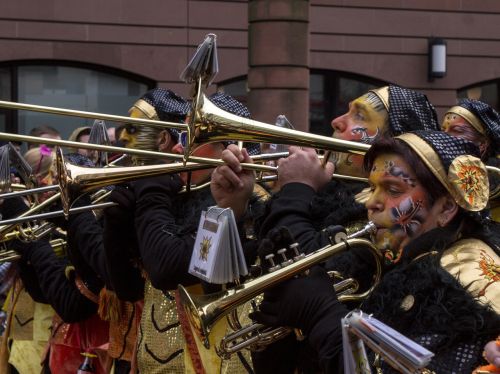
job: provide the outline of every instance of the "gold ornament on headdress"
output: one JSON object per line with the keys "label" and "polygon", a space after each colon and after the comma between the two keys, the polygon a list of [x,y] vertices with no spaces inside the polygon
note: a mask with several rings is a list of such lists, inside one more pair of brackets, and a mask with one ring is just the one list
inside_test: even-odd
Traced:
{"label": "gold ornament on headdress", "polygon": [[465,203],[469,208],[468,210],[475,211],[482,210],[488,201],[489,195],[489,190],[487,173],[483,163],[478,158],[467,155],[463,155],[454,159],[448,170],[448,179],[453,187],[455,187],[453,192],[451,193],[455,200],[459,199],[463,199]]}
{"label": "gold ornament on headdress", "polygon": [[412,149],[426,165],[429,169],[444,186],[459,206],[468,211],[481,211],[487,206],[489,197],[489,184],[487,171],[485,166],[479,158],[469,155],[461,155],[454,159],[447,171],[446,170],[439,156],[427,142],[415,134],[408,133],[395,137],[402,140],[412,148]]}
{"label": "gold ornament on headdress", "polygon": [[389,112],[389,88],[388,86],[384,86],[379,88],[368,91],[371,92],[378,96],[378,97],[382,102],[386,110]]}

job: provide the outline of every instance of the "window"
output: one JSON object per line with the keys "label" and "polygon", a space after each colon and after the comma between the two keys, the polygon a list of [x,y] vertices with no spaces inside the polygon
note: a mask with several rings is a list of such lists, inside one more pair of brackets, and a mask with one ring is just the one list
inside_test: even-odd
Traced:
{"label": "window", "polygon": [[[371,89],[389,84],[386,82],[363,76],[333,71],[321,70],[311,70],[310,79],[310,107],[309,105],[310,132],[321,135],[331,136],[332,130],[330,123],[332,119],[348,111],[348,103]],[[218,89],[228,94],[233,96],[245,104],[247,101],[246,77],[239,77],[239,78],[220,83]]]}
{"label": "window", "polygon": [[[11,90],[12,92],[11,83],[11,78],[10,69],[0,68],[0,100],[11,101]],[[7,131],[12,131],[7,125],[11,120],[12,114],[7,110],[0,108],[0,131],[4,132]]]}
{"label": "window", "polygon": [[500,79],[497,80],[485,82],[469,86],[458,90],[458,98],[467,98],[481,101],[486,103],[498,111],[500,108],[499,95],[500,97]]}
{"label": "window", "polygon": [[[0,94],[2,99],[31,104],[126,116],[131,104],[148,90],[154,86],[154,82],[137,76],[125,75],[121,72],[106,70],[100,67],[87,68],[78,66],[38,64],[18,64],[14,66],[0,67]],[[54,127],[60,132],[63,139],[67,139],[73,130],[79,126],[91,126],[94,120],[81,118],[26,111],[12,111],[0,109],[0,129],[27,135],[32,128],[42,125],[48,125]],[[108,127],[116,126],[116,123],[107,123]]]}
{"label": "window", "polygon": [[359,75],[349,74],[340,72],[323,70],[312,70],[310,77],[310,132],[321,135],[331,136],[333,130],[330,124],[333,119],[347,112],[349,102],[362,95],[371,89],[386,85],[389,83]]}

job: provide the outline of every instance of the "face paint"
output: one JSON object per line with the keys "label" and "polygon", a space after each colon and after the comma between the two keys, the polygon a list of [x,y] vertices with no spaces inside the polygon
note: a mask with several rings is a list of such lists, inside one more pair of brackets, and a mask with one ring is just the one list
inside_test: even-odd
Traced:
{"label": "face paint", "polygon": [[[125,128],[120,135],[119,140],[124,143],[126,148],[136,148],[137,140],[137,135],[138,129],[135,125],[127,124]],[[133,118],[138,118],[149,119],[141,111],[134,107],[129,110],[129,116]]]}
{"label": "face paint", "polygon": [[450,135],[470,141],[477,145],[481,142],[481,134],[467,121],[462,117],[454,113],[447,113],[444,118],[442,125],[442,130]]}
{"label": "face paint", "polygon": [[[334,119],[331,124],[334,130],[333,137],[339,139],[360,142],[367,144],[371,144],[386,127],[388,119],[388,114],[385,108],[380,109],[375,107],[373,102],[369,100],[368,95],[363,95],[350,103],[348,112]],[[336,173],[345,174],[355,176],[365,176],[362,166],[363,162],[363,156],[338,152],[332,158],[336,165]]]}
{"label": "face paint", "polygon": [[374,240],[377,247],[383,251],[387,262],[396,262],[400,259],[403,249],[409,242],[423,233],[437,226],[437,214],[432,214],[433,212],[427,192],[417,179],[413,171],[401,156],[388,154],[377,157],[373,165],[369,178],[372,194],[366,204],[369,220],[373,221],[378,229]]}
{"label": "face paint", "polygon": [[462,117],[454,113],[447,113],[443,120],[442,126],[442,130],[452,136],[470,141],[480,148],[481,156],[485,154],[490,144],[488,138],[484,136],[479,132],[466,120]]}

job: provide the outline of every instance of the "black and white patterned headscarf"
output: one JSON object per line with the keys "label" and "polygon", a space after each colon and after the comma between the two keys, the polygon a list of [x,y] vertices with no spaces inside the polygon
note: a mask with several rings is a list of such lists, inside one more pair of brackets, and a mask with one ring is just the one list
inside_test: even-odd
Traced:
{"label": "black and white patterned headscarf", "polygon": [[[186,116],[190,110],[190,105],[185,99],[170,90],[162,88],[156,88],[149,91],[140,98],[153,106],[159,119],[159,120],[173,122],[184,122]],[[179,132],[174,129],[168,129],[169,132],[177,141],[179,137]]]}
{"label": "black and white patterned headscarf", "polygon": [[462,107],[472,113],[480,121],[484,130],[480,132],[485,134],[491,142],[491,146],[495,153],[500,153],[500,114],[489,105],[480,101],[468,99],[461,99],[458,104],[458,106]]}
{"label": "black and white patterned headscarf", "polygon": [[250,112],[247,107],[237,100],[231,96],[221,92],[214,93],[209,98],[210,101],[219,108],[224,110],[235,115],[246,118],[250,118]]}
{"label": "black and white patterned headscarf", "polygon": [[396,136],[408,132],[420,130],[440,130],[436,112],[434,108],[425,95],[419,92],[409,89],[393,85],[389,85],[389,126],[392,136]]}
{"label": "black and white patterned headscarf", "polygon": [[[249,109],[243,104],[231,96],[221,92],[217,92],[209,97],[209,100],[215,105],[221,109],[238,116],[246,118],[250,118],[251,115]],[[260,154],[260,143],[246,143],[245,146],[247,150],[249,155],[253,155]],[[226,146],[230,144],[234,144],[234,142],[227,141],[229,142],[223,142],[224,146]]]}
{"label": "black and white patterned headscarf", "polygon": [[483,210],[488,205],[489,191],[488,173],[485,166],[480,159],[479,148],[474,144],[464,139],[451,136],[441,131],[417,131],[406,133],[396,137],[408,144],[429,169],[448,191],[460,207],[467,211],[476,212]]}
{"label": "black and white patterned headscarf", "polygon": [[480,156],[479,148],[471,142],[464,139],[451,136],[448,134],[441,131],[415,131],[414,133],[428,143],[438,155],[446,170],[450,167],[451,163],[458,157],[462,155],[471,155],[479,158]]}
{"label": "black and white patterned headscarf", "polygon": [[185,99],[170,90],[161,88],[156,88],[149,91],[141,97],[142,99],[154,107],[160,120],[167,121],[173,121],[176,116],[180,120],[184,119],[190,110],[190,105]]}

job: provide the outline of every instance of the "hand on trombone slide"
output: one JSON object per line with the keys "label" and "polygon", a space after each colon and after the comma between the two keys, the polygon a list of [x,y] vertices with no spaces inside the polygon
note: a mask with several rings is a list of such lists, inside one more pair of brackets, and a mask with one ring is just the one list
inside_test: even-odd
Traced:
{"label": "hand on trombone slide", "polygon": [[310,186],[316,192],[326,185],[331,179],[334,171],[334,167],[333,163],[327,161],[324,167],[315,150],[311,148],[307,148],[292,146],[289,149],[289,156],[286,158],[281,158],[278,162],[278,182],[281,187],[290,183],[302,183]]}
{"label": "hand on trombone slide", "polygon": [[213,196],[219,207],[227,208],[228,207],[232,208],[236,218],[244,214],[255,184],[255,172],[252,170],[246,170],[241,167],[241,163],[253,163],[245,148],[241,149],[232,143],[222,154],[222,159],[226,164],[216,168],[212,174],[210,187]]}

